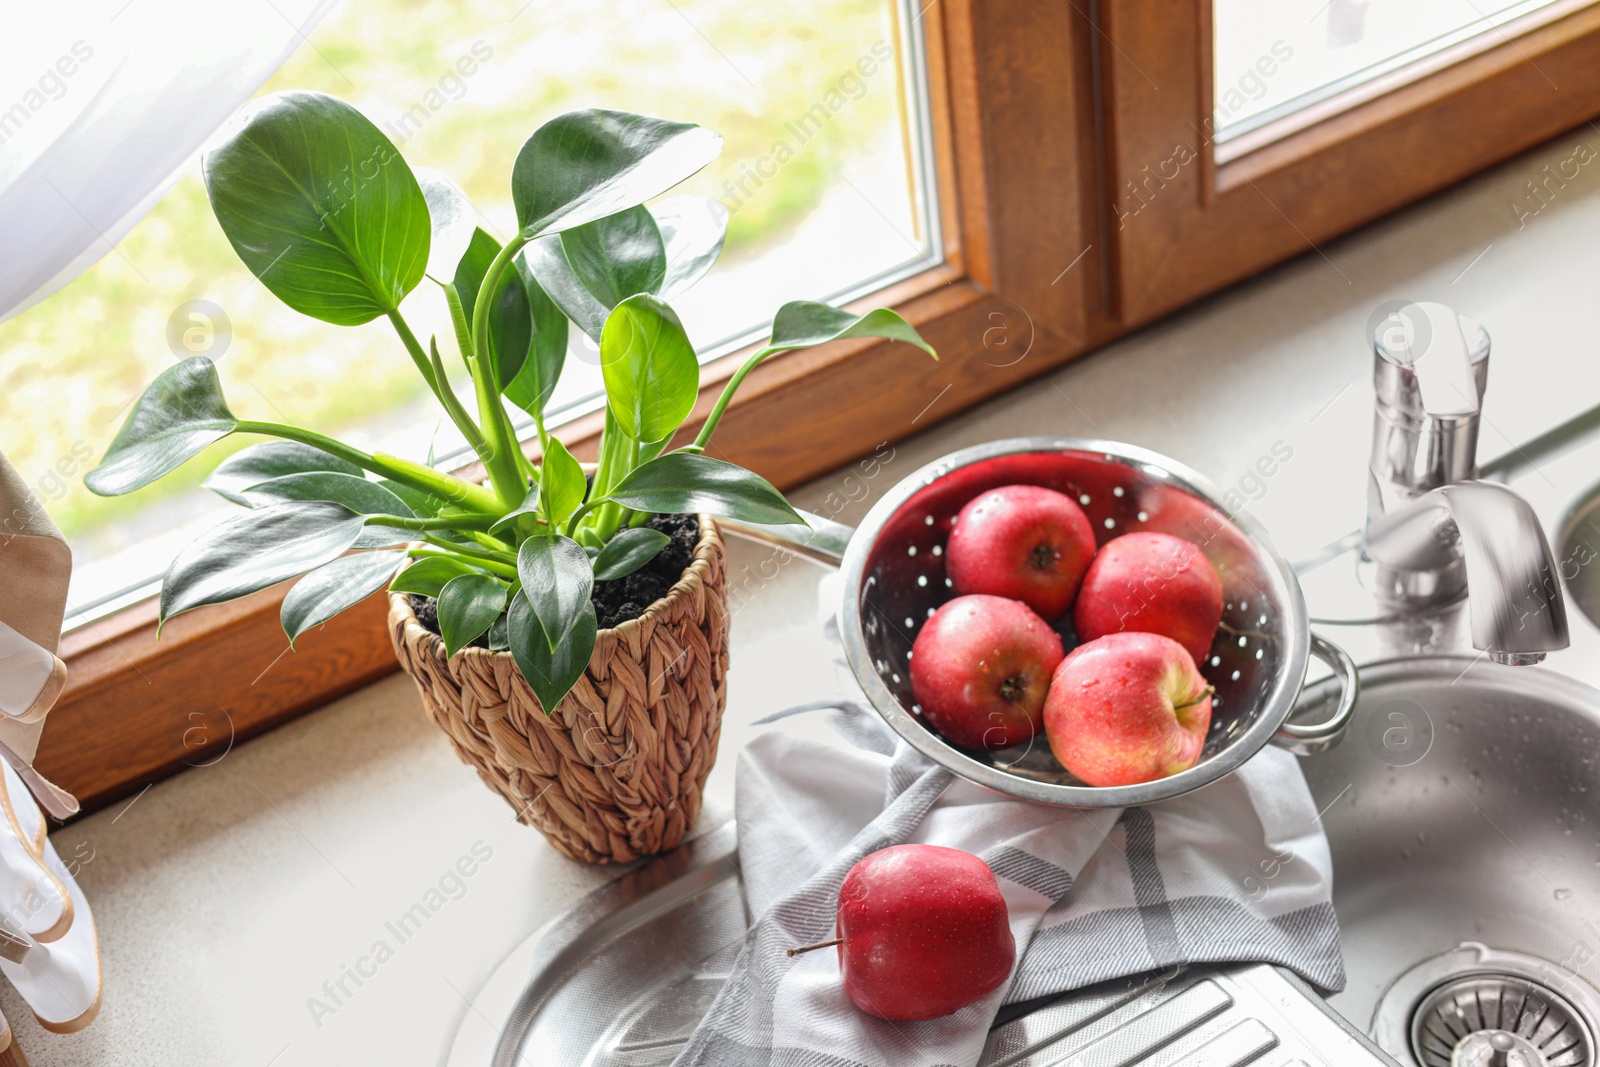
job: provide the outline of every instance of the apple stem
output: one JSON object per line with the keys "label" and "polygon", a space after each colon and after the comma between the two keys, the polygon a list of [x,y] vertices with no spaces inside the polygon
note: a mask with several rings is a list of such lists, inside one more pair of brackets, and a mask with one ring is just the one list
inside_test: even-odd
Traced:
{"label": "apple stem", "polygon": [[842,937],[834,939],[800,947],[792,947],[786,950],[787,957],[793,957],[799,954],[818,949],[835,946],[842,944],[844,939]]}
{"label": "apple stem", "polygon": [[1215,691],[1213,686],[1207,685],[1202,692],[1193,699],[1182,704],[1175,705],[1174,712],[1180,712],[1196,706],[1208,697],[1212,696]]}

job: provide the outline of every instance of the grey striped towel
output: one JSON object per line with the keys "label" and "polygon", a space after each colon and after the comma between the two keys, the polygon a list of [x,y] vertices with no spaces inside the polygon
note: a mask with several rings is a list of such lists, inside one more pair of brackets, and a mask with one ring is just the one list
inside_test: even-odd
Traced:
{"label": "grey striped towel", "polygon": [[[1343,988],[1344,977],[1331,895],[1331,859],[1316,809],[1294,756],[1269,747],[1235,773],[1201,790],[1158,805],[1120,809],[1059,809],[1018,803],[959,779],[900,742],[869,709],[832,703],[834,723],[854,747],[828,745],[774,731],[758,736],[739,756],[736,793],[740,859],[751,916],[757,917],[738,953],[731,976],[679,1058],[676,1067],[972,1067],[981,1058],[988,1030],[1001,1006],[1187,962],[1264,961],[1288,967],[1325,992]],[[833,937],[838,888],[849,868],[871,851],[906,842],[939,844],[974,852],[989,864],[1008,903],[1019,958],[1011,980],[982,1001],[938,1020],[891,1024],[857,1011],[842,990],[836,953],[824,951],[787,958],[785,948]]]}

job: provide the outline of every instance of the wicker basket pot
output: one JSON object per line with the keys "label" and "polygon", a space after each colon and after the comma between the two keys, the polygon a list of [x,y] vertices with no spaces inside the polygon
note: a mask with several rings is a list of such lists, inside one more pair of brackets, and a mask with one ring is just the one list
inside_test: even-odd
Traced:
{"label": "wicker basket pot", "polygon": [[625,862],[675,847],[699,817],[704,783],[714,761],[725,702],[729,618],[724,543],[712,518],[699,515],[700,535],[691,563],[674,586],[637,618],[600,632],[586,672],[550,715],[546,715],[509,653],[468,647],[447,660],[442,639],[419,624],[405,595],[391,595],[388,623],[400,665],[416,680],[426,712],[448,735],[458,755],[513,807],[519,820],[535,827],[564,855],[587,862]]}

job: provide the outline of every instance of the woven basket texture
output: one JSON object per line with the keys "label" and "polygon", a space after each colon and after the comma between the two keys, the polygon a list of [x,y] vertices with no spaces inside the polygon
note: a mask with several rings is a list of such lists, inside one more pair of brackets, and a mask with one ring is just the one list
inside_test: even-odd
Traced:
{"label": "woven basket texture", "polygon": [[675,847],[699,818],[704,784],[715,758],[725,700],[729,619],[724,542],[711,517],[700,515],[701,534],[691,563],[677,583],[638,618],[600,632],[586,672],[550,715],[546,715],[508,653],[468,647],[447,660],[443,639],[420,626],[405,595],[391,595],[388,622],[399,662],[417,683],[426,712],[446,733],[459,757],[512,806],[519,820],[535,827],[561,852],[575,859],[594,863],[627,862]]}

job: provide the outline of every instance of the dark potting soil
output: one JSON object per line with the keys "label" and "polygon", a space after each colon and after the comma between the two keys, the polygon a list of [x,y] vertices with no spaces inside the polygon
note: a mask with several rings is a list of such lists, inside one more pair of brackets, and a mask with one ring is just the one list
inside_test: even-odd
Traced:
{"label": "dark potting soil", "polygon": [[[691,514],[654,515],[645,525],[666,534],[672,539],[649,563],[631,574],[613,581],[595,581],[591,599],[601,628],[611,628],[642,615],[649,605],[664,595],[680,578],[692,561],[694,548],[699,539],[700,529],[697,517]],[[439,633],[435,598],[409,593],[410,604],[420,624],[430,632]],[[489,648],[488,633],[470,643],[469,647]]]}
{"label": "dark potting soil", "polygon": [[613,581],[596,581],[591,598],[601,628],[610,628],[642,615],[651,603],[663,596],[681,577],[692,561],[694,548],[700,537],[698,518],[692,514],[655,515],[645,524],[668,535],[671,539],[649,563],[631,574]]}

